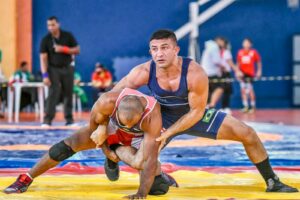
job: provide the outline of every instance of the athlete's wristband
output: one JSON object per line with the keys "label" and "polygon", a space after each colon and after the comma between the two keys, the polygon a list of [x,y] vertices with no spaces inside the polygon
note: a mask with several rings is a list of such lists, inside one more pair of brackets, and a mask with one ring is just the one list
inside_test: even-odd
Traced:
{"label": "athlete's wristband", "polygon": [[66,54],[69,54],[70,50],[71,49],[67,46],[63,46],[62,48],[62,52]]}
{"label": "athlete's wristband", "polygon": [[44,78],[48,78],[49,76],[48,72],[46,72],[42,74],[43,79]]}

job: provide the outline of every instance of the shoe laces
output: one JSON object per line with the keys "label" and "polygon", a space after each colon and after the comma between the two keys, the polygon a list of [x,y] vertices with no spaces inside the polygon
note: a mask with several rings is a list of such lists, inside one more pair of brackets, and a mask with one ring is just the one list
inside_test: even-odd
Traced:
{"label": "shoe laces", "polygon": [[162,172],[162,174],[161,174],[166,181],[168,182],[169,186],[178,187],[179,187],[179,186],[175,179],[171,176],[166,173]]}
{"label": "shoe laces", "polygon": [[19,176],[17,180],[12,186],[14,187],[18,187],[30,184],[32,180],[31,179],[30,177],[25,174],[23,174]]}
{"label": "shoe laces", "polygon": [[270,190],[271,189],[274,187],[276,182],[280,182],[278,177],[276,175],[272,178],[269,178],[267,181],[267,186]]}

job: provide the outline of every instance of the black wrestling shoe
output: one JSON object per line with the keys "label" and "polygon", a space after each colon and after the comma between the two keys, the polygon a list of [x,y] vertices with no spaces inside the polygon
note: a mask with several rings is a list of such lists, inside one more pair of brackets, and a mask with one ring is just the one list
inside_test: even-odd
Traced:
{"label": "black wrestling shoe", "polygon": [[170,187],[179,187],[179,185],[174,178],[170,175],[166,173],[162,172],[161,174],[162,176],[167,182]]}
{"label": "black wrestling shoe", "polygon": [[151,195],[162,195],[166,194],[169,190],[170,184],[162,174],[155,176],[153,183],[148,194]]}
{"label": "black wrestling shoe", "polygon": [[299,192],[297,188],[294,188],[285,184],[281,182],[277,176],[274,177],[276,178],[272,178],[268,179],[267,183],[268,187],[267,186],[266,192],[273,192],[290,193]]}
{"label": "black wrestling shoe", "polygon": [[3,192],[7,194],[16,193],[21,193],[26,192],[28,188],[33,181],[32,177],[31,179],[27,174],[21,174],[13,184],[12,184],[3,191]]}
{"label": "black wrestling shoe", "polygon": [[106,173],[107,178],[111,181],[116,181],[120,178],[119,177],[120,172],[118,163],[116,163],[107,158],[106,159],[104,165],[105,175]]}

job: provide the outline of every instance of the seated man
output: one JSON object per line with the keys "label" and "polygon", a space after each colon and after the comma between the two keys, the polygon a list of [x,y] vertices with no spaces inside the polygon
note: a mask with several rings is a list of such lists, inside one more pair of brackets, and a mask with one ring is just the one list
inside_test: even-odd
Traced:
{"label": "seated man", "polygon": [[0,118],[4,118],[4,113],[2,113],[3,109],[2,108],[3,104],[2,106],[2,102],[4,98],[4,94],[6,90],[6,88],[5,90],[7,80],[6,79],[3,73],[2,74],[1,59],[1,49],[0,52]]}
{"label": "seated man", "polygon": [[95,65],[95,69],[92,75],[91,79],[93,92],[93,101],[96,101],[101,93],[109,91],[112,86],[112,82],[113,78],[111,72],[104,67],[104,65],[98,62]]}
{"label": "seated man", "polygon": [[[33,75],[31,73],[28,68],[28,64],[26,61],[22,61],[20,65],[19,70],[16,71],[10,79],[9,81],[9,85],[14,85],[12,84],[16,83],[33,82],[35,79]],[[21,102],[20,109],[21,110],[28,105],[34,106],[34,104],[36,101],[36,88],[28,88],[24,87],[26,88],[22,88],[21,98]]]}
{"label": "seated man", "polygon": [[[91,114],[90,125],[82,128],[66,139],[52,146],[48,152],[43,157],[27,174],[21,174],[15,182],[3,191],[6,193],[18,193],[25,192],[35,178],[74,154],[79,151],[96,148],[96,144],[101,146],[105,141],[107,136],[106,131],[109,119],[113,125],[117,130],[116,134],[120,134],[118,131],[126,132],[128,138],[120,141],[127,145],[129,134],[131,139],[130,145],[138,148],[139,144],[143,144],[136,154],[133,150],[131,155],[127,154],[127,157],[132,159],[126,159],[126,155],[121,153],[117,150],[117,155],[127,163],[141,171],[140,175],[141,177],[138,193],[127,198],[137,197],[146,197],[148,193],[153,194],[163,194],[167,192],[170,185],[177,185],[171,177],[159,174],[158,164],[157,160],[159,143],[154,140],[160,135],[162,124],[159,105],[154,98],[150,97],[131,89],[125,89],[120,92],[109,92],[102,95],[94,105]],[[119,159],[115,154],[103,145],[104,153],[111,159]],[[108,138],[108,142],[113,144],[112,139]],[[122,149],[130,150],[126,146]],[[143,142],[140,140],[143,135]],[[142,153],[143,157],[138,156]]]}
{"label": "seated man", "polygon": [[87,104],[88,100],[87,96],[85,92],[80,85],[81,80],[81,76],[78,72],[74,72],[74,80],[73,93],[77,95],[80,99],[83,104]]}

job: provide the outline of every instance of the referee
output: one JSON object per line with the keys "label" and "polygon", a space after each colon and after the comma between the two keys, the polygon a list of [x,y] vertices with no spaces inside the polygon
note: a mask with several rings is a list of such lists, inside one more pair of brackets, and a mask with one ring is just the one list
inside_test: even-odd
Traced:
{"label": "referee", "polygon": [[44,84],[49,86],[49,95],[46,102],[45,114],[44,121],[42,126],[51,126],[52,121],[55,116],[56,110],[56,105],[60,98],[60,94],[64,95],[63,96],[64,106],[64,116],[66,121],[66,125],[71,125],[74,123],[72,113],[72,96],[74,77],[74,68],[70,65],[72,61],[72,55],[79,54],[80,50],[79,46],[76,40],[70,32],[67,32],[60,29],[60,25],[57,17],[53,16],[47,19],[47,25],[49,33],[42,39],[40,47],[40,58],[41,68],[43,79]]}

